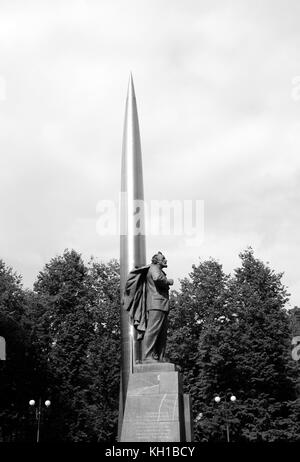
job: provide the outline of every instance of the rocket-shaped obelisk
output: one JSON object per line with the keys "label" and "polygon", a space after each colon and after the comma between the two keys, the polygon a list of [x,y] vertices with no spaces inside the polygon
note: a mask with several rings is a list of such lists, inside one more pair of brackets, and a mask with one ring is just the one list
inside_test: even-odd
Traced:
{"label": "rocket-shaped obelisk", "polygon": [[[126,104],[123,136],[122,157],[121,182],[120,213],[120,275],[121,297],[122,297],[129,272],[134,268],[146,265],[145,230],[143,200],[144,202],[142,159],[137,107],[132,75],[130,75]],[[128,313],[123,309],[121,304],[121,380],[120,399],[119,428],[120,426],[125,404],[128,381],[134,363],[136,359],[140,359],[139,342],[135,342],[135,333],[130,323]]]}

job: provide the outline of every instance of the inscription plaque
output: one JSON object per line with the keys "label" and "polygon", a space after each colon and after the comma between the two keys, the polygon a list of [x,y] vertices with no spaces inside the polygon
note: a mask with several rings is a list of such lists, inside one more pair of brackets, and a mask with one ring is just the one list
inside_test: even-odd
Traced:
{"label": "inscription plaque", "polygon": [[170,364],[165,372],[161,366],[159,371],[147,372],[138,372],[130,375],[121,436],[120,442],[176,442],[185,441],[183,399],[181,380],[180,373],[174,370],[170,372]]}

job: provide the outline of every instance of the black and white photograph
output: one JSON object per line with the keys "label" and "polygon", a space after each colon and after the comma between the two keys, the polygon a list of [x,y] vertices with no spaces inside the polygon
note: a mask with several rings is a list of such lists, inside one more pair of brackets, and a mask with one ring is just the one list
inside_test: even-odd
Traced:
{"label": "black and white photograph", "polygon": [[300,2],[296,0],[0,0],[0,443],[29,443],[32,448],[59,443],[87,443],[101,446],[102,456],[142,460],[158,456],[200,458],[204,446],[228,448],[300,442]]}

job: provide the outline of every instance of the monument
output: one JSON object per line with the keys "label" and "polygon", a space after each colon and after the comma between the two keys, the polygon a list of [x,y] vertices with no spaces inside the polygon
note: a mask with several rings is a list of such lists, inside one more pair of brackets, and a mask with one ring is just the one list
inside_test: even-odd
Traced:
{"label": "monument", "polygon": [[165,357],[169,303],[169,288],[173,283],[173,279],[168,279],[164,270],[167,266],[167,260],[160,251],[152,257],[151,264],[146,265],[146,250],[142,159],[137,107],[132,75],[130,75],[126,104],[122,153],[121,187],[120,258],[121,298],[121,371],[118,439],[122,442],[169,442],[192,441],[192,423],[189,396],[183,394],[181,373],[176,365],[169,362]]}

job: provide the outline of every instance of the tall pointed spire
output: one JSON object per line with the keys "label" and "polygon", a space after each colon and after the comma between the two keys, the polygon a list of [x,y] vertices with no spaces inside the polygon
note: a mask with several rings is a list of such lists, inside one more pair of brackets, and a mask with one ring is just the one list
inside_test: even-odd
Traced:
{"label": "tall pointed spire", "polygon": [[130,72],[128,87],[127,98],[128,99],[136,98],[135,93],[133,79],[132,72]]}
{"label": "tall pointed spire", "polygon": [[[142,266],[146,264],[146,252],[144,228],[144,221],[143,202],[144,198],[143,183],[142,158],[139,126],[136,100],[132,74],[130,73],[126,103],[123,137],[122,156],[121,183],[120,226],[121,230],[120,241],[120,274],[121,298],[124,291],[126,281],[129,272],[136,267]],[[119,422],[124,409],[129,375],[132,371],[133,364],[136,359],[141,359],[134,336],[133,330],[129,322],[128,312],[124,311],[121,306],[121,352],[122,356],[121,369],[120,410]]]}

